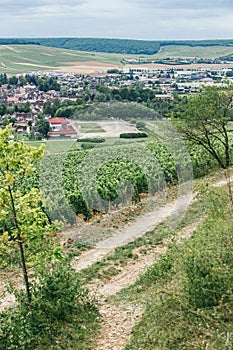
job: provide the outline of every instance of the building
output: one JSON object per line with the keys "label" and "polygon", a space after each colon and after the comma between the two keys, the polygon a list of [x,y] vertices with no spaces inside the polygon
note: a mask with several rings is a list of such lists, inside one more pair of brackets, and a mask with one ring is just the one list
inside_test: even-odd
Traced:
{"label": "building", "polygon": [[67,118],[61,117],[57,117],[59,118],[50,118],[48,119],[50,126],[50,131],[48,132],[48,136],[55,138],[63,137],[68,138],[66,137],[73,138],[77,138],[78,134],[76,130],[75,130],[70,122]]}

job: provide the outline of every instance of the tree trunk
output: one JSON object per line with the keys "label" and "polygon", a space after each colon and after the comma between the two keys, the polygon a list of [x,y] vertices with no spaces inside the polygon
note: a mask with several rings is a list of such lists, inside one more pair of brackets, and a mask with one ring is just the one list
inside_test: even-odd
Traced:
{"label": "tree trunk", "polygon": [[23,273],[24,282],[25,286],[26,295],[28,303],[29,304],[31,304],[31,294],[28,276],[26,265],[25,256],[24,252],[23,245],[21,238],[20,228],[18,223],[16,210],[15,207],[14,200],[10,186],[8,186],[11,202],[11,209],[12,209],[14,225],[17,232],[17,241],[19,249],[20,254],[21,266]]}

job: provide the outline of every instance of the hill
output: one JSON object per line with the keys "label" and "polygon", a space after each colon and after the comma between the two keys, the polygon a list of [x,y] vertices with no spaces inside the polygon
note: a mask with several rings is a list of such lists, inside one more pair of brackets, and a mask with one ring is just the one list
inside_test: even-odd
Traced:
{"label": "hill", "polygon": [[40,70],[61,70],[66,66],[68,71],[70,66],[82,63],[88,63],[92,71],[101,69],[106,70],[109,68],[121,65],[121,61],[124,56],[123,55],[102,53],[95,53],[61,49],[48,47],[37,45],[28,44],[26,45],[0,45],[0,73],[15,74],[24,73],[24,72]]}
{"label": "hill", "polygon": [[172,45],[176,46],[201,47],[224,46],[233,46],[233,40],[197,40],[169,41],[136,40],[128,39],[120,39],[98,38],[32,38],[24,39],[16,38],[14,39],[0,39],[0,45],[23,45],[32,44],[58,48],[86,51],[96,52],[117,53],[126,54],[153,55],[159,52],[162,47]]}
{"label": "hill", "polygon": [[[194,57],[210,59],[215,59],[221,57],[232,57],[233,53],[233,46],[230,41],[222,41],[204,42],[196,42],[200,45],[192,42],[181,42],[165,45],[165,42],[156,48],[151,43],[153,42],[144,42],[132,40],[100,39],[96,39],[96,46],[92,44],[92,40],[84,39],[88,41],[86,47],[83,40],[83,47],[80,43],[80,50],[65,48],[52,47],[52,45],[62,46],[71,46],[72,40],[62,43],[62,39],[36,39],[34,43],[32,39],[27,41],[12,39],[13,44],[10,44],[11,40],[0,39],[0,73],[14,74],[18,74],[30,71],[44,70],[46,71],[53,70],[69,72],[76,72],[85,74],[89,74],[98,71],[105,72],[111,68],[121,68],[123,65],[122,60],[144,58],[144,63],[153,62],[151,61],[169,58],[190,58]],[[129,54],[128,51],[143,51],[143,42],[147,44],[149,50],[151,44],[151,50],[160,49],[154,54]],[[37,40],[41,40],[37,46],[36,42]],[[85,48],[90,51],[81,51]],[[113,52],[103,52],[103,50],[108,51],[115,51]],[[95,51],[99,48],[99,52]],[[125,53],[121,52],[125,50]]]}

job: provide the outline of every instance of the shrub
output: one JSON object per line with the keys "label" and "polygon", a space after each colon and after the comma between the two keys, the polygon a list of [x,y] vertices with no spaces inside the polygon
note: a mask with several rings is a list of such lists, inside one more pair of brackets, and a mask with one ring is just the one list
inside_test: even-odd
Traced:
{"label": "shrub", "polygon": [[120,136],[120,138],[130,138],[128,139],[133,138],[145,138],[149,136],[145,133],[121,133]]}
{"label": "shrub", "polygon": [[[37,281],[32,284],[32,302],[30,306],[26,303],[22,292],[16,292],[18,304],[16,308],[9,309],[0,314],[0,349],[6,349],[35,350],[39,345],[39,349],[56,349],[66,349],[75,346],[75,349],[82,349],[82,345],[78,344],[82,339],[83,345],[90,337],[91,333],[96,330],[96,319],[98,312],[96,307],[89,297],[87,290],[81,287],[77,277],[77,273],[72,269],[67,262],[63,261],[52,266],[39,276]],[[84,348],[89,349],[89,347]]]}
{"label": "shrub", "polygon": [[147,124],[143,121],[137,121],[136,126],[138,129],[144,129],[146,125]]}
{"label": "shrub", "polygon": [[103,138],[84,138],[82,139],[77,139],[77,142],[82,142],[82,143],[86,142],[91,143],[101,143],[105,142],[105,139]]}
{"label": "shrub", "polygon": [[96,147],[96,144],[92,143],[82,143],[81,146],[84,150],[92,149]]}

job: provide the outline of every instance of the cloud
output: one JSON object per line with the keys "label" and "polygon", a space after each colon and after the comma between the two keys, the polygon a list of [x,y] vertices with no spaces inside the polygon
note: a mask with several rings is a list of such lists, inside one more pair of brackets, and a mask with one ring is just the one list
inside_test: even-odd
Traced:
{"label": "cloud", "polygon": [[52,10],[55,15],[58,12],[63,8],[68,8],[71,10],[80,6],[86,2],[86,0],[66,0],[68,1],[60,0],[56,0],[56,3],[52,0],[0,0],[1,13],[10,16],[22,16],[35,15],[39,15],[45,12],[49,12]]}
{"label": "cloud", "polygon": [[1,36],[27,37],[54,36],[108,37],[114,37],[162,40],[176,39],[223,38],[232,36],[233,9],[233,4],[232,0],[197,0],[195,1],[173,0],[63,0],[0,0],[1,15],[0,30]]}
{"label": "cloud", "polygon": [[133,4],[141,8],[160,9],[177,9],[181,10],[192,9],[192,10],[199,9],[213,9],[227,7],[227,8],[232,7],[233,7],[233,4],[231,0],[210,0],[206,1],[200,0],[193,1],[175,0],[156,0],[158,1],[150,0],[130,0],[132,4]]}

